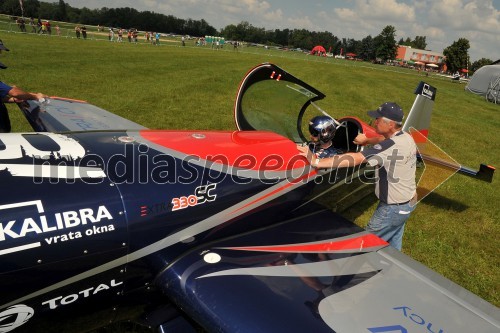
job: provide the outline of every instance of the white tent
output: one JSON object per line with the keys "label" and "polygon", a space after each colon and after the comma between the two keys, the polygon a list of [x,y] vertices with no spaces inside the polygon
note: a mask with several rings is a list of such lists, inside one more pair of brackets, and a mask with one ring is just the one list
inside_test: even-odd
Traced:
{"label": "white tent", "polygon": [[487,100],[495,103],[500,105],[500,65],[486,65],[477,70],[471,78],[465,89],[473,93],[484,96]]}

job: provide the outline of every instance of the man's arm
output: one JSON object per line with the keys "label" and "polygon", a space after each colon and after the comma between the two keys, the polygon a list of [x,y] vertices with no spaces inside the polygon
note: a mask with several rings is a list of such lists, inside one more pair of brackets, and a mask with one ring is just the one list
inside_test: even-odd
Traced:
{"label": "man's arm", "polygon": [[313,161],[312,166],[321,169],[337,168],[352,167],[359,165],[365,161],[365,157],[361,153],[357,152],[358,153],[349,153],[341,154],[326,158],[320,159]]}
{"label": "man's arm", "polygon": [[21,89],[16,87],[12,87],[12,89],[7,94],[11,97],[15,99],[13,100],[9,99],[7,102],[17,102],[27,100],[38,100],[44,98],[48,98],[48,96],[42,93],[33,93],[24,91]]}
{"label": "man's arm", "polygon": [[372,137],[370,138],[366,137],[366,135],[362,133],[361,133],[357,135],[353,142],[358,145],[365,145],[370,144],[372,145],[377,144],[384,140],[385,138],[382,136]]}
{"label": "man's arm", "polygon": [[306,157],[311,165],[316,168],[322,168],[326,169],[330,168],[334,168],[353,167],[362,163],[365,162],[365,156],[361,153],[348,153],[336,155],[327,158],[319,159],[310,151],[309,147],[305,146],[298,145],[297,148],[302,156]]}

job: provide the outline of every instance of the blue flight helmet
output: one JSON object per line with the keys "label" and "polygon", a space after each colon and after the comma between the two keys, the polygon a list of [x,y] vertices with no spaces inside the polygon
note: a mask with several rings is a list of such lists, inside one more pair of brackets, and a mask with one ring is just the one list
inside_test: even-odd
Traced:
{"label": "blue flight helmet", "polygon": [[309,123],[309,131],[312,136],[319,138],[319,143],[326,143],[330,141],[334,138],[336,130],[336,126],[334,120],[327,116],[316,116],[311,119]]}

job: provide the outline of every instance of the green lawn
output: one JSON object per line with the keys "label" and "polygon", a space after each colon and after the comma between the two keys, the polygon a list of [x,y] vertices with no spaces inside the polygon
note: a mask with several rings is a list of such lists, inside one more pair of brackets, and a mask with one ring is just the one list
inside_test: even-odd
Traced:
{"label": "green lawn", "polygon": [[[350,115],[367,120],[366,111],[386,101],[396,101],[408,112],[414,100],[413,91],[420,80],[425,80],[438,89],[429,138],[462,164],[475,168],[482,162],[500,167],[500,149],[495,134],[500,125],[500,107],[463,90],[465,86],[433,75],[427,77],[414,71],[387,66],[309,56],[302,53],[245,47],[236,52],[230,47],[217,51],[204,47],[196,47],[192,40],[183,48],[178,40],[163,40],[159,47],[141,42],[137,44],[108,42],[104,39],[83,39],[15,33],[0,30],[0,37],[11,51],[2,53],[0,61],[10,67],[0,72],[1,80],[31,91],[84,100],[150,128],[169,129],[205,129],[222,130],[235,129],[232,112],[236,91],[241,79],[250,68],[262,62],[274,63],[326,94],[326,98],[317,104],[332,115],[338,117]],[[500,188],[498,175],[491,185],[456,174],[418,205],[407,225],[403,251],[412,257],[495,305],[500,306],[500,257],[498,253],[500,228]],[[344,214],[361,226],[365,225],[375,207],[374,196],[368,196]],[[10,106],[14,131],[32,131],[27,122],[15,107]]]}

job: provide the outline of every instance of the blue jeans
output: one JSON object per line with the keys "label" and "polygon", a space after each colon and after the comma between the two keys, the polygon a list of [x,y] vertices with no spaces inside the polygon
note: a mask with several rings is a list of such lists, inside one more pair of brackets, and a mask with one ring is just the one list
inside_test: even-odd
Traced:
{"label": "blue jeans", "polygon": [[397,204],[388,204],[380,202],[377,207],[366,228],[366,230],[376,235],[386,241],[395,248],[401,251],[402,245],[402,239],[404,231],[405,223],[416,206],[414,203],[408,203],[399,205]]}

